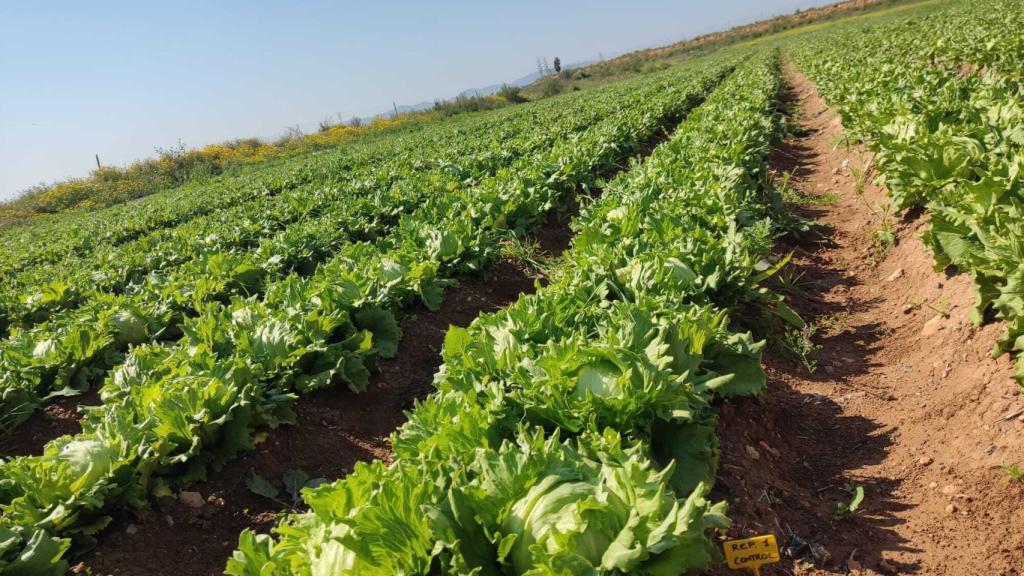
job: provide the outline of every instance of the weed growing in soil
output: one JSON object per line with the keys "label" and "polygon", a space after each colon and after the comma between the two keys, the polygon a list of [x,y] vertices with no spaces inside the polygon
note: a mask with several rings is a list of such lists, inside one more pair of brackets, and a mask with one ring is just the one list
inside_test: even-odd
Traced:
{"label": "weed growing in soil", "polygon": [[865,495],[863,486],[857,485],[848,485],[847,489],[852,495],[850,502],[837,502],[836,507],[836,518],[846,518],[855,515],[863,502]]}
{"label": "weed growing in soil", "polygon": [[864,169],[850,168],[851,172],[854,177],[854,192],[859,196],[863,197],[866,191],[869,178],[870,166],[866,166]]}
{"label": "weed growing in soil", "polygon": [[857,168],[852,166],[848,160],[844,160],[842,168],[844,171],[849,170],[853,177],[853,190],[858,199],[874,214],[878,214],[878,207],[872,207],[866,198],[867,186],[870,180],[870,176],[872,168],[869,162],[864,168]]}
{"label": "weed growing in soil", "polygon": [[837,135],[833,140],[830,147],[834,150],[839,149],[840,147],[848,149],[852,146],[853,140],[847,133],[844,132]]}
{"label": "weed growing in soil", "polygon": [[14,430],[14,429],[24,416],[24,412],[21,410],[16,410],[5,416],[0,416],[0,445],[2,445],[9,440]]}
{"label": "weed growing in soil", "polygon": [[791,184],[792,176],[792,172],[788,171],[784,171],[776,184],[776,188],[779,194],[787,204],[801,204],[803,201],[803,196],[797,192],[795,188]]}
{"label": "weed growing in soil", "polygon": [[523,269],[535,274],[547,276],[554,263],[553,259],[543,254],[538,242],[528,239],[523,239],[514,236],[510,236],[501,242],[501,256],[508,261],[520,265]]}
{"label": "weed growing in soil", "polygon": [[945,295],[941,295],[938,300],[937,305],[926,303],[923,305],[945,318],[948,319],[951,314],[951,306],[947,296]]}
{"label": "weed growing in soil", "polygon": [[845,331],[849,323],[849,314],[845,312],[838,312],[829,314],[821,318],[818,322],[820,326],[829,332],[834,333],[839,333]]}
{"label": "weed growing in soil", "polygon": [[275,482],[260,475],[254,471],[250,471],[250,475],[246,478],[246,484],[251,492],[277,503],[284,507],[294,510],[298,509],[302,503],[302,488],[314,488],[326,482],[325,478],[312,479],[304,470],[287,470],[282,477],[283,491]]}
{"label": "weed growing in soil", "polygon": [[895,244],[896,240],[895,227],[894,221],[892,215],[892,204],[886,204],[878,207],[879,209],[876,213],[881,214],[881,220],[879,224],[871,228],[871,232],[873,256],[875,262],[882,260],[888,252]]}
{"label": "weed growing in soil", "polygon": [[813,323],[808,323],[801,329],[788,329],[780,343],[785,353],[791,358],[800,362],[803,367],[810,373],[814,373],[817,368],[817,354],[822,349],[821,345],[814,342],[813,338],[819,328]]}
{"label": "weed growing in soil", "polygon": [[1002,464],[1001,467],[1012,482],[1024,483],[1024,471],[1017,465]]}
{"label": "weed growing in soil", "polygon": [[833,190],[829,190],[823,194],[805,197],[806,204],[810,206],[825,207],[835,206],[839,203],[840,197],[838,193]]}
{"label": "weed growing in soil", "polygon": [[775,275],[775,288],[778,293],[785,295],[789,295],[805,299],[811,297],[809,292],[814,286],[814,282],[810,280],[805,279],[805,272],[801,271],[796,271],[789,268],[785,268]]}
{"label": "weed growing in soil", "polygon": [[786,170],[776,184],[776,189],[783,200],[787,205],[809,207],[825,207],[837,205],[839,201],[840,197],[837,192],[831,190],[821,194],[814,194],[808,195],[800,193],[790,182],[792,178],[792,173]]}
{"label": "weed growing in soil", "polygon": [[815,133],[815,129],[803,123],[801,117],[799,110],[790,110],[786,116],[784,128],[785,134],[790,137],[799,139],[810,136]]}

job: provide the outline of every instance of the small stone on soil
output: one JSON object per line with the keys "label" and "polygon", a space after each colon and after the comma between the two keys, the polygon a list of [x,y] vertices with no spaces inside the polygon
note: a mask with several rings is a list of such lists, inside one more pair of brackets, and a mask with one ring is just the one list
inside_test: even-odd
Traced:
{"label": "small stone on soil", "polygon": [[773,457],[778,458],[780,457],[780,452],[776,449],[772,447],[763,440],[757,443],[765,450],[773,456]]}
{"label": "small stone on soil", "polygon": [[921,457],[917,462],[919,465],[923,466],[927,466],[933,463],[933,458],[929,457]]}
{"label": "small stone on soil", "polygon": [[902,268],[897,268],[891,275],[887,277],[886,282],[892,282],[899,278],[903,276],[904,273]]}
{"label": "small stone on soil", "polygon": [[956,505],[951,503],[945,507],[945,513],[947,514],[951,514],[956,513],[957,509]]}
{"label": "small stone on soil", "polygon": [[126,528],[126,533],[130,535],[134,535],[138,532],[138,528],[137,526],[133,524],[129,524]]}
{"label": "small stone on soil", "polygon": [[179,499],[181,503],[188,507],[197,509],[202,508],[205,504],[205,500],[199,492],[191,491],[183,491],[179,493]]}
{"label": "small stone on soil", "polygon": [[942,315],[936,315],[925,323],[921,331],[921,336],[928,337],[933,335],[944,328]]}
{"label": "small stone on soil", "polygon": [[747,455],[754,460],[759,460],[760,456],[759,452],[752,446],[747,444],[746,449]]}

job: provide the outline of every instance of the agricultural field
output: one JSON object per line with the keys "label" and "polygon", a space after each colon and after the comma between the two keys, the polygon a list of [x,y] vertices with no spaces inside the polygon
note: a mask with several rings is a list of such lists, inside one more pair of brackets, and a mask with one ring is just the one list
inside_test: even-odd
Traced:
{"label": "agricultural field", "polygon": [[564,94],[492,110],[395,124],[301,153],[278,156],[101,210],[72,210],[0,230],[0,574],[229,574],[235,576],[725,574],[723,543],[773,533],[781,548],[762,574],[1020,574],[1024,569],[1024,78],[1024,4],[1014,0],[907,2],[733,42]]}

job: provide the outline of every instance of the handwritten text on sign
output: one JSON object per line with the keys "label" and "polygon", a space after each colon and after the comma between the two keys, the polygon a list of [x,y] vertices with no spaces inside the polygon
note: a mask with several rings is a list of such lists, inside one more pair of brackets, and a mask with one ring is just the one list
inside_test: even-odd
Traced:
{"label": "handwritten text on sign", "polygon": [[760,566],[780,561],[779,551],[775,535],[769,534],[741,540],[726,541],[723,546],[728,567],[735,569],[749,569],[757,573]]}

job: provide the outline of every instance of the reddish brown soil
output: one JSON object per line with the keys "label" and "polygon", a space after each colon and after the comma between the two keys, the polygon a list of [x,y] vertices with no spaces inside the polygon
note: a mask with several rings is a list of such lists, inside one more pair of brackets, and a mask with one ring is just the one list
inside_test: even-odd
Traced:
{"label": "reddish brown soil", "polygon": [[[172,575],[179,576],[220,574],[242,530],[249,528],[265,532],[274,525],[282,504],[251,493],[245,481],[254,472],[279,484],[284,472],[301,469],[313,478],[335,479],[349,474],[357,462],[375,459],[390,460],[389,434],[405,421],[404,413],[433,389],[432,379],[441,362],[439,354],[445,332],[452,325],[466,326],[481,313],[501,309],[548,279],[530,270],[530,262],[501,261],[480,277],[470,278],[448,290],[441,310],[432,312],[422,309],[402,322],[402,337],[396,358],[379,363],[367,392],[358,395],[342,389],[321,391],[297,403],[297,423],[271,432],[257,448],[212,474],[211,481],[186,487],[188,492],[198,492],[206,502],[199,509],[187,506],[179,499],[167,498],[150,511],[121,512],[100,535],[97,546],[73,571],[115,575]],[[541,259],[559,256],[571,245],[570,221],[580,209],[575,198],[530,231],[527,240],[534,244]],[[640,148],[638,156],[646,156],[670,134],[658,129]],[[54,437],[51,429],[49,436],[26,447],[29,452],[40,450],[44,441]],[[604,176],[630,167],[626,159]],[[599,188],[581,191],[592,198],[601,194]]]}
{"label": "reddish brown soil", "polygon": [[[439,351],[449,325],[466,326],[481,313],[497,310],[535,289],[536,282],[545,280],[530,273],[521,264],[501,261],[480,277],[470,278],[448,290],[442,308],[435,312],[422,309],[402,322],[402,337],[396,358],[380,362],[368,390],[360,395],[341,388],[320,391],[297,402],[297,424],[272,431],[256,449],[211,475],[211,481],[187,487],[203,496],[207,503],[200,509],[191,508],[174,499],[165,500],[152,512],[120,515],[102,534],[97,548],[83,563],[96,574],[154,576],[203,576],[220,574],[243,529],[270,530],[282,505],[250,492],[245,481],[252,471],[281,485],[282,475],[289,470],[303,470],[313,478],[335,479],[347,475],[357,462],[390,458],[387,436],[405,421],[404,412],[432,391],[432,378],[440,364]],[[530,234],[542,255],[557,256],[569,245],[570,233],[568,223],[575,207],[566,214],[554,215]]]}
{"label": "reddish brown soil", "polygon": [[[790,69],[791,100],[806,136],[787,139],[776,153],[777,169],[795,172],[793,182],[807,197],[837,192],[839,202],[802,210],[825,226],[820,236],[796,242],[793,269],[804,293],[788,297],[805,318],[819,323],[818,369],[812,373],[777,354],[768,354],[769,386],[765,398],[724,404],[720,426],[722,459],[717,495],[729,501],[734,522],[731,537],[774,531],[783,543],[795,536],[830,556],[813,565],[806,550],[763,570],[762,574],[841,574],[1014,575],[1024,573],[1024,483],[1011,481],[1001,464],[1024,464],[1024,400],[1012,379],[1009,358],[990,359],[989,352],[1001,329],[1000,325],[972,326],[966,316],[972,301],[970,277],[934,272],[930,254],[919,238],[927,219],[921,213],[890,217],[898,243],[880,255],[872,247],[872,232],[885,221],[885,190],[871,184],[858,194],[855,173],[871,161],[864,148],[843,144],[841,120],[826,107],[809,81]],[[849,485],[862,485],[867,495],[858,513],[839,519],[835,504],[850,499]]]}
{"label": "reddish brown soil", "polygon": [[82,415],[77,407],[96,405],[100,403],[98,392],[93,389],[82,395],[58,399],[32,414],[27,420],[12,431],[10,435],[0,441],[0,453],[5,457],[40,454],[47,442],[63,435],[75,434],[81,431],[79,421]]}

